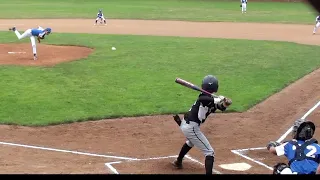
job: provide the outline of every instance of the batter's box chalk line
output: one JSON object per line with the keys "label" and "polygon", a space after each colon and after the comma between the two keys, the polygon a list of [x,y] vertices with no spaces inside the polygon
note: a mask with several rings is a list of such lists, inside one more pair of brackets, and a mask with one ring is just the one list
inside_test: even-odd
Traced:
{"label": "batter's box chalk line", "polygon": [[25,54],[27,52],[8,52],[8,54]]}
{"label": "batter's box chalk line", "polygon": [[[243,149],[231,150],[231,152],[242,157],[246,159],[262,166],[270,170],[273,170],[273,168],[260,161],[256,159],[254,159],[246,155],[245,155],[248,151],[263,150],[267,148],[265,147],[259,147],[255,148],[249,148]],[[312,113],[316,108],[320,106],[320,101],[319,101],[302,116],[301,119],[304,119]],[[277,142],[281,142],[290,134],[293,129],[293,127],[290,127],[277,141]]]}
{"label": "batter's box chalk line", "polygon": [[[113,167],[113,164],[118,164],[124,162],[140,161],[144,161],[157,160],[163,159],[176,158],[177,156],[178,155],[173,155],[171,156],[155,157],[140,159],[135,159],[124,161],[117,161],[105,163],[105,166],[109,168],[114,174],[120,174],[117,169]],[[193,162],[202,166],[203,168],[204,166],[204,164],[197,160],[191,157],[190,155],[186,155],[185,158],[186,158]],[[214,169],[213,168],[213,173],[218,174],[222,174],[222,173]]]}

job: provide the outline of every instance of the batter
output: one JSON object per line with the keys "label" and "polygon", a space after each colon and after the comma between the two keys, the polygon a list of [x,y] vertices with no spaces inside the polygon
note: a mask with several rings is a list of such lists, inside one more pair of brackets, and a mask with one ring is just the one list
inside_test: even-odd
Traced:
{"label": "batter", "polygon": [[[194,146],[201,150],[205,157],[205,166],[206,174],[212,174],[213,165],[214,161],[214,150],[210,143],[200,129],[200,125],[203,124],[209,115],[209,114],[214,113],[218,109],[222,111],[225,111],[227,107],[232,104],[232,100],[223,96],[219,96],[218,98],[214,98],[210,95],[205,94],[201,93],[195,102],[190,109],[185,115],[180,125],[180,128],[187,140],[182,147],[178,157],[172,164],[179,169],[183,168],[182,165],[182,161],[184,157],[189,151]],[[216,77],[212,75],[208,75],[204,77],[201,88],[211,93],[216,93],[218,90],[218,81]]]}

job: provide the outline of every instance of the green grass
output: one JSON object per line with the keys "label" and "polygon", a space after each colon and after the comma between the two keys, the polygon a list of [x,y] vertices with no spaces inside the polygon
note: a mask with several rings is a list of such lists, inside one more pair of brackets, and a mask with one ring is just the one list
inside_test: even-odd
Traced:
{"label": "green grass", "polygon": [[[187,111],[196,98],[198,93],[174,83],[176,76],[185,79],[199,85],[203,77],[208,74],[214,74],[220,79],[220,88],[219,93],[232,98],[233,104],[230,111],[243,111],[266,98],[304,75],[320,67],[319,55],[319,47],[282,42],[190,38],[106,35],[72,34],[56,34],[47,38],[46,42],[54,44],[68,44],[88,46],[97,49],[86,59],[60,64],[51,68],[41,67],[0,66],[0,100],[1,106],[0,123],[28,125],[42,125],[125,116],[134,116],[156,114],[178,113]],[[0,42],[5,43],[30,42],[29,38],[18,41],[12,32],[0,32]],[[118,47],[116,51],[111,51],[112,46]]]}
{"label": "green grass", "polygon": [[197,21],[220,21],[243,22],[265,22],[288,23],[301,23],[314,24],[315,16],[315,10],[308,5],[301,3],[287,3],[265,2],[248,2],[248,14],[241,15],[239,0],[222,2],[214,0],[57,0],[53,1],[33,0],[13,0],[9,1],[5,0],[0,0],[1,7],[0,18],[13,18],[11,19],[21,18],[95,18],[98,9],[102,8],[107,18],[144,19],[184,20]]}

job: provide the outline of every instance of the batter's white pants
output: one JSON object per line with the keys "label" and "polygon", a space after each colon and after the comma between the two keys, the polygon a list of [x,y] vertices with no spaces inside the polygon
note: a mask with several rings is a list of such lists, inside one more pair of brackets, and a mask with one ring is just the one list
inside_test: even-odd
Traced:
{"label": "batter's white pants", "polygon": [[214,151],[209,142],[203,133],[201,132],[200,127],[197,122],[190,121],[188,125],[184,119],[183,119],[181,124],[180,127],[180,128],[187,139],[186,144],[190,147],[196,146],[199,150],[201,150],[205,156],[214,156]]}
{"label": "batter's white pants", "polygon": [[314,28],[313,33],[316,33],[317,30],[320,26],[320,22],[317,22]]}
{"label": "batter's white pants", "polygon": [[31,43],[33,50],[33,54],[37,54],[36,49],[36,43],[35,38],[36,37],[32,36],[31,31],[31,29],[27,29],[22,35],[16,30],[14,31],[19,40],[27,37],[30,37]]}
{"label": "batter's white pants", "polygon": [[242,13],[246,12],[247,8],[247,4],[246,3],[242,3]]}

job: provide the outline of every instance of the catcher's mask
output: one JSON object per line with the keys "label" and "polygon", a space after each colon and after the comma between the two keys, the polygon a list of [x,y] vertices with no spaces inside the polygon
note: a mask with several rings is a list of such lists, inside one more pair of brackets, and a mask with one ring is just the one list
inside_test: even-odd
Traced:
{"label": "catcher's mask", "polygon": [[218,90],[218,81],[216,77],[212,75],[207,75],[207,77],[206,75],[202,81],[202,86],[201,84],[202,89],[211,93],[216,93]]}
{"label": "catcher's mask", "polygon": [[314,134],[315,130],[315,126],[313,122],[309,121],[305,121],[302,119],[297,119],[294,124],[293,129],[292,135],[294,139],[298,140],[302,140],[304,141],[312,138]]}

